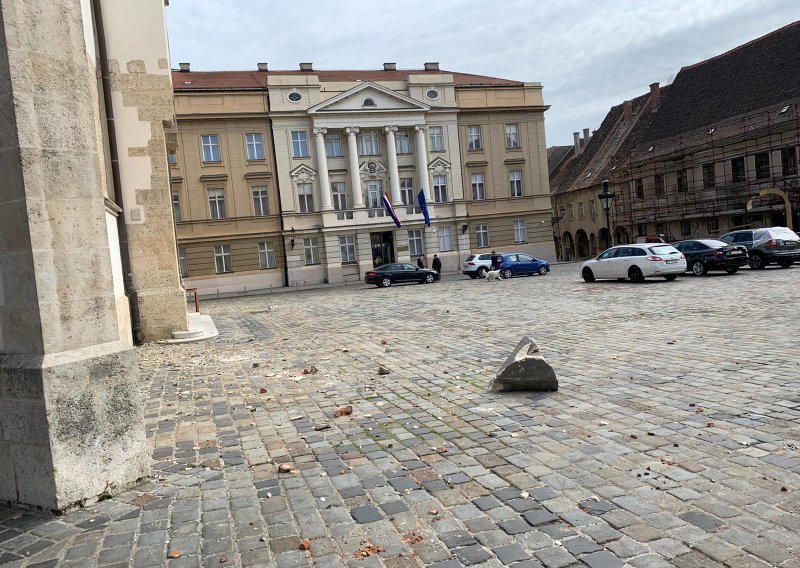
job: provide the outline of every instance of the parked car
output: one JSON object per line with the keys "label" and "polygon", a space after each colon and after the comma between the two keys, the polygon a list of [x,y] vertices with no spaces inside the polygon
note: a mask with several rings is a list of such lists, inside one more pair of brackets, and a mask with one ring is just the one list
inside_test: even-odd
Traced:
{"label": "parked car", "polygon": [[419,267],[413,264],[401,263],[392,263],[383,265],[365,273],[365,278],[364,280],[366,284],[374,284],[380,287],[388,287],[396,283],[406,283],[410,282],[423,283],[432,283],[440,279],[440,275],[436,271]]}
{"label": "parked car", "polygon": [[682,241],[674,244],[676,249],[685,255],[688,269],[697,276],[703,276],[710,270],[723,270],[730,274],[737,272],[739,268],[748,264],[748,253],[746,247],[739,245],[730,245],[722,241],[710,239],[699,239]]}
{"label": "parked car", "polygon": [[501,275],[505,278],[510,278],[516,275],[534,275],[532,274],[546,275],[550,270],[550,264],[546,261],[541,259],[537,259],[527,254],[521,253],[505,253],[500,255],[501,259],[500,264]]}
{"label": "parked car", "polygon": [[491,253],[482,253],[478,254],[470,254],[462,265],[462,273],[474,279],[479,277],[484,278],[489,270],[491,270]]}
{"label": "parked car", "polygon": [[745,246],[749,254],[749,264],[752,269],[762,269],[772,263],[776,263],[783,268],[788,268],[796,261],[800,261],[800,240],[796,233],[785,227],[773,227],[762,229],[751,229],[732,231],[718,238],[725,243]]}
{"label": "parked car", "polygon": [[670,243],[671,241],[664,235],[651,235],[647,236],[637,236],[634,241],[634,244],[661,243]]}
{"label": "parked car", "polygon": [[614,278],[621,280],[627,278],[634,282],[643,282],[646,277],[661,276],[668,280],[674,280],[680,274],[685,272],[687,268],[685,256],[671,245],[667,244],[631,244],[612,247],[593,259],[584,262],[581,266],[581,276],[587,282],[593,282],[597,279]]}

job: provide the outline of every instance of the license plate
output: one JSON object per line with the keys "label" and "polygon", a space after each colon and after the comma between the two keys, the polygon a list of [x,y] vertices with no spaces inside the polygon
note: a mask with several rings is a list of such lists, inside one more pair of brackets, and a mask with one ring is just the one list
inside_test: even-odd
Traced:
{"label": "license plate", "polygon": [[678,260],[666,260],[666,264],[674,264],[678,262]]}
{"label": "license plate", "polygon": [[736,255],[740,255],[743,253],[740,251],[731,251],[729,254],[732,256]]}

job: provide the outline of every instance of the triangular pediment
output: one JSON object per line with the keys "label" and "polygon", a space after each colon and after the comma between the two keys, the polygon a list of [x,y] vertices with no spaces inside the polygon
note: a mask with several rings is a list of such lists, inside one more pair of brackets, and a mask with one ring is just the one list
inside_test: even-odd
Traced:
{"label": "triangular pediment", "polygon": [[382,179],[386,177],[387,169],[383,163],[378,160],[371,158],[362,163],[359,169],[360,177],[365,180],[375,179]]}
{"label": "triangular pediment", "polygon": [[375,83],[368,82],[363,83],[312,107],[308,110],[309,114],[352,113],[393,112],[425,112],[429,110],[429,106]]}
{"label": "triangular pediment", "polygon": [[428,169],[432,174],[437,175],[444,175],[449,172],[451,167],[451,163],[441,157],[437,157],[428,164]]}
{"label": "triangular pediment", "polygon": [[301,164],[289,172],[291,176],[296,182],[300,183],[313,182],[316,178],[316,171],[310,167],[304,164]]}

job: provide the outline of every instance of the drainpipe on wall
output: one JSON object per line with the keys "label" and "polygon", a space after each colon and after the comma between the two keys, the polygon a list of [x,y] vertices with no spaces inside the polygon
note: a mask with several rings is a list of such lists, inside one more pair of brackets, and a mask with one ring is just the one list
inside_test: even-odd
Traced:
{"label": "drainpipe on wall", "polygon": [[[275,188],[277,196],[277,205],[279,217],[282,243],[283,273],[284,286],[288,288],[289,284],[288,257],[286,250],[286,241],[284,235],[285,228],[282,208],[279,176],[277,170],[277,156],[275,148],[273,131],[271,127],[271,122],[267,113],[266,122],[271,142],[270,146],[274,173],[273,179],[275,180]],[[265,79],[264,96],[267,109],[271,108],[271,104],[267,84],[267,77],[265,74]]]}
{"label": "drainpipe on wall", "polygon": [[141,325],[137,290],[133,287],[128,234],[125,216],[124,200],[121,181],[115,127],[105,35],[100,0],[95,0],[91,3],[97,36],[98,54],[100,64],[101,80],[105,110],[114,202],[121,210],[121,214],[117,218],[117,225],[125,292],[129,300],[133,337],[135,343],[140,343]]}

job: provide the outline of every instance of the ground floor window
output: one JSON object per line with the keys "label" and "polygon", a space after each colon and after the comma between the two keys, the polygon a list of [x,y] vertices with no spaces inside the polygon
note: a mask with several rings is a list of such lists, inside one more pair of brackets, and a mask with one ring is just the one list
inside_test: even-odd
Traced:
{"label": "ground floor window", "polygon": [[691,235],[691,222],[688,220],[682,220],[680,223],[681,236],[686,236]]}
{"label": "ground floor window", "polygon": [[719,225],[718,218],[707,218],[705,221],[707,234],[714,234],[719,232]]}
{"label": "ground floor window", "polygon": [[319,239],[314,237],[315,238],[308,238],[304,239],[305,265],[313,265],[321,263],[320,262],[319,243]]}
{"label": "ground floor window", "polygon": [[188,277],[188,266],[186,250],[184,247],[179,247],[179,261],[180,273],[182,277]]}
{"label": "ground floor window", "polygon": [[272,241],[266,241],[264,242],[258,243],[259,261],[260,269],[268,269],[276,267],[276,260],[274,244]]}
{"label": "ground floor window", "polygon": [[527,243],[527,235],[526,220],[514,220],[514,231],[515,243]]}
{"label": "ground floor window", "polygon": [[339,242],[341,254],[341,260],[343,264],[356,262],[355,236],[351,235],[339,237]]}
{"label": "ground floor window", "polygon": [[225,273],[232,272],[232,261],[230,247],[229,245],[223,245],[219,246],[215,246],[214,249],[215,265],[217,273]]}
{"label": "ground floor window", "polygon": [[439,239],[439,250],[443,252],[448,251],[454,250],[452,238],[452,227],[440,227],[439,230],[438,241]]}
{"label": "ground floor window", "polygon": [[424,254],[422,230],[418,229],[408,231],[409,241],[409,252],[412,257],[417,256]]}
{"label": "ground floor window", "polygon": [[489,232],[487,224],[478,224],[476,226],[476,230],[477,248],[484,248],[489,246]]}

